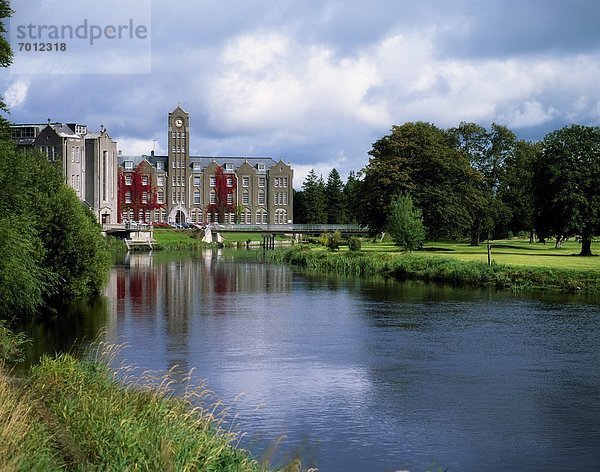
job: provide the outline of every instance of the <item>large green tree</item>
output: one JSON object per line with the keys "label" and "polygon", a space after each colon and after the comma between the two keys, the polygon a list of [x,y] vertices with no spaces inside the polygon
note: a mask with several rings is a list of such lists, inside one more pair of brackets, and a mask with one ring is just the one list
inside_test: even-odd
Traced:
{"label": "large green tree", "polygon": [[577,125],[572,125],[550,133],[543,140],[541,153],[535,164],[535,197],[537,206],[536,225],[540,234],[553,235],[559,238],[577,235],[581,238],[582,245],[580,255],[587,256],[592,254],[591,249],[592,237],[600,232],[600,128]]}
{"label": "large green tree", "polygon": [[489,130],[475,123],[462,122],[458,127],[448,130],[456,148],[467,155],[473,169],[481,175],[478,187],[479,198],[472,207],[472,219],[470,231],[470,245],[479,245],[483,232],[491,233],[495,226],[500,226],[510,219],[510,211],[497,196],[506,160],[513,156],[517,145],[517,138],[507,127],[493,123]]}
{"label": "large green tree", "polygon": [[306,210],[306,223],[311,224],[321,224],[327,222],[327,216],[325,190],[325,184],[322,178],[317,176],[317,175],[312,168],[302,185],[304,202]]}
{"label": "large green tree", "polygon": [[529,234],[530,243],[534,241],[534,219],[535,211],[534,188],[534,165],[541,148],[541,144],[519,140],[513,154],[507,157],[498,188],[498,197],[506,208],[510,209],[510,219],[507,224],[507,230],[514,234],[525,232]]}
{"label": "large green tree", "polygon": [[392,127],[391,133],[375,142],[370,153],[371,157],[368,164],[363,170],[364,178],[361,185],[362,218],[361,223],[366,225],[375,232],[383,230],[386,226],[389,206],[393,197],[404,193],[411,196],[416,207],[422,211],[423,219],[429,239],[448,238],[456,238],[465,235],[471,226],[473,207],[478,204],[479,193],[478,188],[480,177],[471,167],[465,153],[456,149],[450,136],[444,131],[429,123],[417,122]]}
{"label": "large green tree", "polygon": [[345,223],[358,224],[360,219],[361,197],[361,182],[354,171],[350,171],[343,190],[344,198],[344,207]]}
{"label": "large green tree", "polygon": [[[0,0],[0,67],[5,68],[12,64],[13,56],[12,49],[8,40],[8,33],[5,26],[12,13],[10,6],[10,2],[7,0]],[[10,130],[8,120],[4,117],[0,115],[0,140],[6,140],[10,139]],[[0,97],[0,110],[8,113],[8,109],[3,99]]]}
{"label": "large green tree", "polygon": [[12,143],[4,141],[0,143],[0,216],[0,271],[2,275],[2,288],[0,292],[1,315],[12,317],[30,313],[49,298],[67,298],[82,297],[98,293],[104,287],[110,263],[105,241],[93,215],[77,197],[74,191],[66,185],[57,164],[50,163],[46,157],[35,151],[24,153],[16,151]]}
{"label": "large green tree", "polygon": [[334,167],[330,172],[325,187],[325,195],[327,215],[327,223],[332,224],[340,224],[344,223],[345,219],[344,189],[344,185],[338,172]]}

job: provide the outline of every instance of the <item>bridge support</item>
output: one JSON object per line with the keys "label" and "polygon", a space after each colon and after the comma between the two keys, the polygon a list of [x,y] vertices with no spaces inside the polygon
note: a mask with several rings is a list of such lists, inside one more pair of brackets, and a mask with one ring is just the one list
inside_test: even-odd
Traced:
{"label": "bridge support", "polygon": [[262,245],[263,249],[274,249],[275,245],[275,235],[273,234],[263,234],[263,240]]}

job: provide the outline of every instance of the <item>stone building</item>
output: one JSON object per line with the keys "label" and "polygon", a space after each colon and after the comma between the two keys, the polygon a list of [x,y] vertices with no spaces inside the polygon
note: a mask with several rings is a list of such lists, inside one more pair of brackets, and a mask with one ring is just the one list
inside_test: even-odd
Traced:
{"label": "stone building", "polygon": [[100,223],[117,223],[117,145],[102,126],[100,132],[88,132],[87,126],[75,123],[63,124],[49,122],[45,124],[11,124],[11,134],[17,148],[25,152],[29,149],[37,149],[47,156],[50,161],[60,165],[67,184],[71,186],[82,201],[86,202]]}
{"label": "stone building", "polygon": [[[226,223],[255,224],[285,224],[293,222],[293,171],[289,164],[266,157],[232,157],[190,156],[190,139],[189,114],[178,106],[168,117],[168,155],[159,156],[152,153],[148,156],[120,156],[120,199],[122,203],[121,221],[137,221],[165,223],[206,223],[218,221]],[[134,182],[141,169],[145,169],[143,176],[150,186],[136,190]],[[147,202],[145,207],[135,206],[141,201]]]}

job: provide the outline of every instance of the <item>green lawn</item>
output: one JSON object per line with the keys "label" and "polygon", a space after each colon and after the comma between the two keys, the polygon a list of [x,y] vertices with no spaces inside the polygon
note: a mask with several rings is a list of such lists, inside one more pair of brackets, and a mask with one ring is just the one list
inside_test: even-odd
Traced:
{"label": "green lawn", "polygon": [[[580,244],[575,241],[568,241],[559,249],[555,249],[553,241],[545,244],[535,243],[531,244],[526,240],[511,239],[491,241],[492,247],[492,259],[497,263],[524,266],[600,271],[600,257],[581,257],[577,256],[580,250]],[[474,261],[487,262],[487,248],[485,243],[477,247],[470,246],[466,243],[446,242],[429,242],[424,247],[424,253],[449,258],[454,258],[465,261]],[[400,250],[390,242],[385,241],[381,243],[364,243],[362,247],[363,251],[396,252]],[[600,244],[592,243],[592,252],[600,255]]]}

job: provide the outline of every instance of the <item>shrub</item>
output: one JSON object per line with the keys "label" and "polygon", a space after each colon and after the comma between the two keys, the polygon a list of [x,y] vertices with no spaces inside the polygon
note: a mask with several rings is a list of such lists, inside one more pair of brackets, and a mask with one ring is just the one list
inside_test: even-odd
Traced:
{"label": "shrub", "polygon": [[348,247],[350,251],[360,251],[362,246],[362,244],[360,238],[353,236],[348,239]]}

